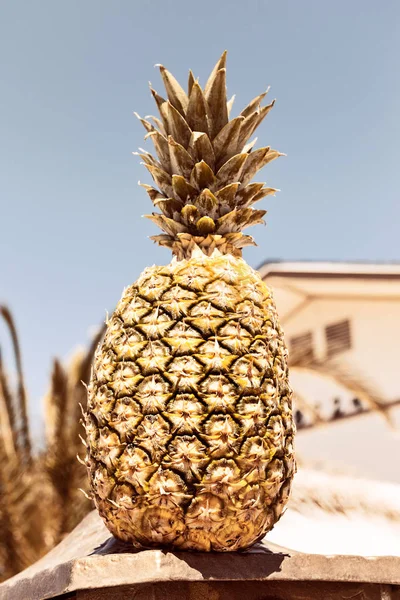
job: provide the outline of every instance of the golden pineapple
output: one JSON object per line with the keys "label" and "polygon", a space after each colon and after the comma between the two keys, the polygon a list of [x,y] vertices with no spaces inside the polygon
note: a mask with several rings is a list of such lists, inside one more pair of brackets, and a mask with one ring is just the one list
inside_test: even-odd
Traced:
{"label": "golden pineapple", "polygon": [[265,92],[253,100],[236,118],[229,120],[230,103],[226,98],[226,53],[222,54],[203,91],[190,72],[188,95],[166,69],[160,66],[168,101],[151,90],[162,118],[141,119],[155,147],[157,159],[143,150],[140,154],[157,187],[144,186],[155,206],[162,212],[148,216],[165,232],[152,239],[172,249],[174,257],[170,265],[149,267],[123,294],[96,354],[89,388],[86,420],[88,470],[95,503],[108,528],[117,537],[139,547],[171,547],[184,550],[234,551],[251,545],[273,527],[285,507],[295,467],[292,444],[294,433],[286,349],[271,293],[258,274],[241,257],[241,248],[255,242],[241,230],[262,221],[265,210],[254,210],[252,204],[277,190],[250,181],[258,170],[281,154],[267,147],[255,150],[248,140],[274,104],[260,107]]}

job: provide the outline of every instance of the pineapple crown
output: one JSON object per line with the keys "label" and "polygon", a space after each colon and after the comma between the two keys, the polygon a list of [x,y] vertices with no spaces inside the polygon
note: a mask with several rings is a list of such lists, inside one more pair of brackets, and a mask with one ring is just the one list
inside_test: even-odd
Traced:
{"label": "pineapple crown", "polygon": [[227,101],[226,92],[226,50],[214,68],[203,90],[190,70],[187,94],[169,71],[159,65],[168,100],[160,96],[154,89],[150,88],[158,108],[161,118],[151,116],[143,118],[136,114],[147,131],[145,139],[151,138],[157,155],[157,159],[141,148],[139,154],[157,186],[142,184],[156,208],[162,212],[144,215],[158,225],[165,233],[151,237],[158,245],[169,247],[178,259],[189,258],[196,248],[209,256],[217,249],[224,254],[241,255],[243,246],[256,245],[251,236],[243,234],[242,230],[254,224],[262,223],[266,210],[255,210],[252,205],[266,196],[275,194],[276,189],[264,187],[264,183],[250,183],[257,171],[282,154],[268,147],[252,150],[256,140],[248,141],[255,130],[272,108],[275,101],[261,108],[261,102],[267,94],[268,90],[252,100],[237,117],[229,120],[229,115],[234,99]]}

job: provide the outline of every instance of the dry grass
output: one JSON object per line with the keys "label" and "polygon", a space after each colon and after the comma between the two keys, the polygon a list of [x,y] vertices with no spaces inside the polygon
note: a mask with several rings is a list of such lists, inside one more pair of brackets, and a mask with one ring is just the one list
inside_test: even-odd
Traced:
{"label": "dry grass", "polygon": [[54,360],[49,391],[45,399],[45,423],[46,443],[43,452],[32,452],[31,436],[27,414],[27,399],[22,368],[21,356],[15,324],[10,311],[2,305],[0,313],[9,329],[14,353],[17,377],[17,384],[15,392],[10,385],[4,365],[0,356],[0,582],[30,565],[60,541],[82,518],[91,508],[91,503],[78,488],[87,489],[86,469],[76,460],[83,448],[79,436],[81,432],[80,415],[80,405],[86,405],[86,391],[83,384],[88,382],[93,354],[103,331],[99,332],[88,351],[76,353],[68,368],[64,368],[58,360]]}

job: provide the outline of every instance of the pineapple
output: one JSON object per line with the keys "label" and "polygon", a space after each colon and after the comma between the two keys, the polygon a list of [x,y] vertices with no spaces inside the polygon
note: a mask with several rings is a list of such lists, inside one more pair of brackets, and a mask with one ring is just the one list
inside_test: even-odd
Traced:
{"label": "pineapple", "polygon": [[86,461],[95,504],[111,533],[138,548],[167,547],[181,550],[232,551],[246,548],[264,536],[278,520],[286,504],[295,468],[292,445],[294,433],[286,349],[271,292],[258,275],[241,257],[242,248],[255,242],[241,230],[260,222],[266,211],[253,209],[252,204],[277,190],[250,181],[258,170],[281,154],[267,147],[255,150],[249,138],[274,105],[259,106],[266,93],[255,98],[236,118],[229,120],[230,102],[226,98],[226,53],[222,54],[203,90],[190,72],[188,95],[164,66],[159,66],[169,100],[151,90],[162,118],[140,119],[154,145],[158,159],[143,150],[140,154],[156,185],[143,185],[159,212],[148,216],[165,232],[152,238],[159,244],[171,249],[174,257],[170,265],[150,267],[126,290],[107,324],[107,331],[94,359],[85,422],[88,449]]}

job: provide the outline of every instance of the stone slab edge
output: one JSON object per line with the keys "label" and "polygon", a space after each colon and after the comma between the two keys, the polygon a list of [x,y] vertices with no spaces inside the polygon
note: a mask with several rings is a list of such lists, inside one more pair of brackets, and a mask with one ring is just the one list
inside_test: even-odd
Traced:
{"label": "stone slab edge", "polygon": [[29,577],[18,576],[0,585],[0,600],[46,600],[69,592],[99,588],[109,588],[126,585],[172,581],[259,581],[277,580],[286,581],[317,581],[374,583],[400,585],[400,557],[383,557],[369,558],[354,556],[330,556],[296,553],[292,555],[267,553],[249,554],[226,553],[220,554],[171,553],[158,550],[148,550],[133,554],[114,554],[79,558],[36,573]]}

